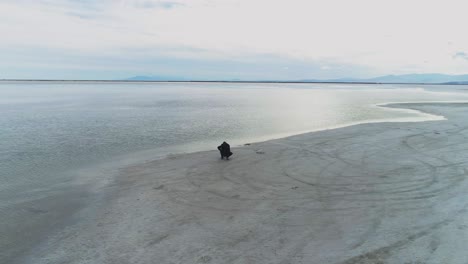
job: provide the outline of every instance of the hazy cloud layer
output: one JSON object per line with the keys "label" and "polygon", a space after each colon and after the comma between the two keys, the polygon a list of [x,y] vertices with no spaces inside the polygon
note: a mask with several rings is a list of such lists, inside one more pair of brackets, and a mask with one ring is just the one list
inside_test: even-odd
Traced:
{"label": "hazy cloud layer", "polygon": [[461,59],[468,60],[468,54],[464,52],[458,52],[454,54],[453,58],[457,59]]}
{"label": "hazy cloud layer", "polygon": [[[0,78],[10,78],[43,74],[41,67],[49,66],[53,70],[63,67],[86,71],[99,64],[110,78],[123,78],[127,75],[149,73],[156,74],[162,70],[172,75],[189,75],[196,71],[198,76],[204,76],[196,65],[212,65],[222,69],[216,73],[219,78],[229,78],[234,70],[240,76],[256,76],[263,79],[278,77],[282,79],[297,78],[313,78],[366,77],[382,74],[437,72],[459,74],[468,72],[468,61],[465,53],[459,51],[468,48],[468,36],[463,33],[468,20],[465,14],[468,2],[459,0],[435,1],[414,0],[410,1],[399,0],[387,1],[363,0],[350,1],[334,0],[303,0],[281,1],[255,0],[242,1],[226,0],[181,0],[175,1],[133,0],[0,0],[0,33],[2,37],[0,44]],[[274,65],[285,63],[281,68],[290,70],[273,74],[261,69],[266,57]],[[186,67],[172,66],[170,61],[187,62]],[[78,74],[75,78],[89,78],[98,76]],[[214,75],[208,69],[205,74],[207,78]],[[51,55],[56,62],[50,65]],[[120,61],[117,67],[111,62]],[[255,64],[257,68],[244,66]],[[87,60],[72,59],[81,57]],[[162,57],[166,65],[161,64]]]}

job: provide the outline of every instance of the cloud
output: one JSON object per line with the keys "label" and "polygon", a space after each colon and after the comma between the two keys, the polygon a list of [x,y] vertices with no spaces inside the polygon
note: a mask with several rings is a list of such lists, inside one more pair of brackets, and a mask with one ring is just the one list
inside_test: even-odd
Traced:
{"label": "cloud", "polygon": [[134,5],[139,8],[151,8],[149,9],[158,8],[170,9],[183,6],[185,5],[181,3],[173,1],[150,1],[146,0],[144,1],[135,1]]}
{"label": "cloud", "polygon": [[86,55],[57,50],[13,47],[0,54],[0,61],[7,63],[0,64],[0,73],[8,74],[7,78],[46,78],[44,77],[61,79],[78,73],[87,74],[79,78],[90,79],[121,79],[137,75],[158,75],[180,77],[184,77],[188,79],[208,79],[277,80],[311,79],[311,76],[322,79],[334,78],[337,72],[341,76],[367,76],[369,69],[352,65],[332,65],[337,71],[331,73],[320,69],[323,63],[319,61],[307,61],[275,56],[274,54],[264,55],[249,54],[249,56],[232,59],[204,56],[202,50],[200,56],[177,56],[171,55],[178,50],[169,49],[157,51],[140,49],[136,50],[130,49],[117,54],[106,53]]}
{"label": "cloud", "polygon": [[317,71],[310,73],[312,79],[324,71],[342,78],[338,65],[354,65],[356,69],[368,69],[367,74],[391,74],[406,73],[410,71],[423,72],[468,73],[468,65],[457,58],[466,58],[456,53],[468,46],[468,36],[462,33],[467,22],[464,12],[468,6],[468,2],[459,0],[435,1],[412,0],[377,1],[371,0],[341,1],[337,0],[302,0],[280,1],[254,0],[180,0],[174,1],[142,0],[0,0],[0,54],[7,52],[8,47],[19,47],[23,50],[51,50],[65,54],[80,54],[87,57],[107,56],[114,58],[127,57],[139,61],[149,54],[162,54],[173,59],[233,61],[251,62],[259,57],[284,58],[303,66],[317,62],[330,67],[325,69],[311,67]]}
{"label": "cloud", "polygon": [[468,54],[464,52],[456,52],[453,56],[454,59],[458,59],[458,58],[466,60],[468,60]]}

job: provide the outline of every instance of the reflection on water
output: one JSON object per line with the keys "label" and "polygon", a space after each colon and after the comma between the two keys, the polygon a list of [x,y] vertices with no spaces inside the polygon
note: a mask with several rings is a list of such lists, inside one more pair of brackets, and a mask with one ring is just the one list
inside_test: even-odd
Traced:
{"label": "reflection on water", "polygon": [[225,139],[234,145],[319,129],[372,120],[415,120],[422,117],[418,113],[403,111],[392,111],[372,106],[378,103],[393,102],[448,100],[462,100],[467,96],[447,92],[425,91],[418,86],[329,85],[321,84],[238,84],[200,83],[196,84],[140,83],[35,83],[5,82],[0,84],[0,168],[1,173],[0,201],[7,201],[21,190],[22,196],[48,186],[65,182],[67,178],[65,172],[114,159],[119,156],[149,150],[155,155],[182,151],[187,152],[212,148]]}

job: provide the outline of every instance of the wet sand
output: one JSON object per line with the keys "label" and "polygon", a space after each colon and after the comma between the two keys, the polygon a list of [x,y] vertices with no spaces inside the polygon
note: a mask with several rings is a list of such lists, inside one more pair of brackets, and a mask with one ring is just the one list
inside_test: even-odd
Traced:
{"label": "wet sand", "polygon": [[420,103],[392,105],[445,116],[448,120],[411,123],[375,123],[311,133],[234,148],[234,156],[228,161],[220,160],[217,151],[177,155],[121,169],[114,182],[96,189],[99,196],[92,206],[78,211],[67,226],[52,234],[31,252],[18,259],[18,263],[220,263],[467,263],[468,227],[468,104],[441,103]]}

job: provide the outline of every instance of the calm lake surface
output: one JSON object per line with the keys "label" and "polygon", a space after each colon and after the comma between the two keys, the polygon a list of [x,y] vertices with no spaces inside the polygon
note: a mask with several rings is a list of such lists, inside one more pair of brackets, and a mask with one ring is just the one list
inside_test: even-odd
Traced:
{"label": "calm lake surface", "polygon": [[64,172],[133,155],[152,158],[168,154],[213,149],[224,140],[234,145],[280,137],[315,130],[361,122],[383,120],[422,120],[428,117],[406,111],[398,111],[375,107],[372,105],[388,102],[457,100],[468,99],[467,95],[448,87],[429,86],[432,91],[425,91],[422,86],[307,84],[236,84],[214,83],[121,83],[5,82],[0,84],[0,201],[8,200],[8,190],[29,191],[62,181]]}
{"label": "calm lake surface", "polygon": [[[19,252],[19,241],[13,242],[11,229],[20,232],[34,232],[34,225],[24,223],[29,216],[38,214],[43,209],[35,207],[35,201],[73,190],[74,185],[84,182],[100,181],[109,177],[110,171],[103,169],[102,164],[117,168],[126,164],[162,157],[167,154],[214,149],[225,139],[233,146],[316,130],[364,122],[429,120],[431,116],[411,111],[386,109],[374,105],[389,102],[435,101],[468,100],[468,94],[464,92],[465,86],[377,85],[309,84],[239,84],[217,83],[162,83],[44,82],[0,82],[0,251],[8,252],[3,259]],[[64,199],[61,205],[66,207],[67,203]]]}

